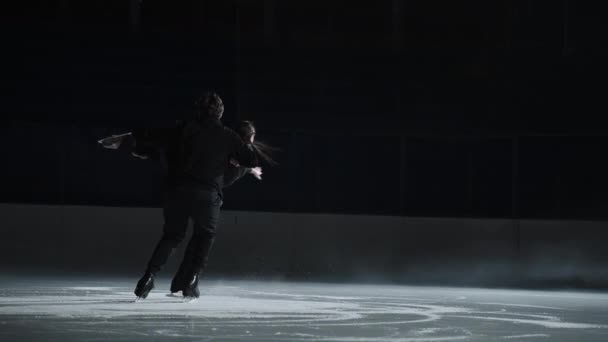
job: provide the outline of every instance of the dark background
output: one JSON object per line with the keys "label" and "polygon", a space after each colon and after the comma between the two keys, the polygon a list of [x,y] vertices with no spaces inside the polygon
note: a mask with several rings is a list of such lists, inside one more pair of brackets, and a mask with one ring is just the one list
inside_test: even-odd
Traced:
{"label": "dark background", "polygon": [[506,217],[604,219],[608,214],[605,153],[607,145],[605,116],[606,24],[597,8],[571,1],[373,1],[354,3],[347,1],[73,1],[65,0],[3,5],[2,124],[1,141],[3,160],[0,200],[7,202],[143,206],[160,206],[160,168],[152,162],[141,162],[97,147],[95,139],[136,126],[165,126],[189,115],[193,99],[202,88],[214,88],[227,100],[226,124],[249,118],[258,124],[259,138],[280,147],[278,168],[266,168],[264,183],[246,180],[227,192],[226,208],[271,211],[354,213],[424,216]]}

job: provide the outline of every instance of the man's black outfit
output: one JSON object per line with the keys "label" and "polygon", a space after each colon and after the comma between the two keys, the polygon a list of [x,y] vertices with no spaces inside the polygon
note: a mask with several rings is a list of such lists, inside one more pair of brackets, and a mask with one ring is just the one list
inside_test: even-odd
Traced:
{"label": "man's black outfit", "polygon": [[199,121],[192,121],[178,125],[175,129],[135,131],[134,135],[138,148],[145,149],[155,144],[164,147],[168,168],[166,196],[163,211],[164,221],[163,234],[149,261],[146,273],[139,283],[135,292],[137,296],[145,298],[153,286],[153,277],[162,267],[175,249],[185,237],[189,219],[193,220],[193,235],[188,245],[182,262],[172,284],[172,292],[183,290],[184,296],[198,297],[198,277],[207,265],[208,256],[214,241],[223,197],[224,173],[230,159],[236,160],[243,167],[254,167],[258,165],[257,155],[252,145],[246,143],[232,130],[224,126],[218,119],[208,118]]}

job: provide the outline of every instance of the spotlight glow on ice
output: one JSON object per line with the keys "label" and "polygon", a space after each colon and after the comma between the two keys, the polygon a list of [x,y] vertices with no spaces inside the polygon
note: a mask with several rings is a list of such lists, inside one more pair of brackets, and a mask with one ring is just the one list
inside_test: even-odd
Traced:
{"label": "spotlight glow on ice", "polygon": [[562,292],[367,285],[262,282],[206,281],[201,283],[201,299],[185,304],[181,298],[168,295],[168,280],[160,280],[148,299],[135,304],[133,292],[134,280],[67,281],[63,280],[21,280],[0,281],[0,337],[3,341],[56,339],[64,341],[102,339],[148,340],[152,338],[191,340],[328,341],[447,341],[458,340],[477,341],[506,340],[529,341],[563,341],[567,340],[608,341],[608,293]]}

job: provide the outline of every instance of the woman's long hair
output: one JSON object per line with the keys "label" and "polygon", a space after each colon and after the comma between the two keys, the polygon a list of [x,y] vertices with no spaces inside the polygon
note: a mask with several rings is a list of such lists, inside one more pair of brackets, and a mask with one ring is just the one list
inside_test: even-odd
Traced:
{"label": "woman's long hair", "polygon": [[[267,163],[272,166],[279,165],[272,157],[273,152],[279,151],[280,149],[267,144],[258,140],[254,140],[253,145],[257,152],[260,157]],[[249,142],[252,136],[256,134],[256,130],[253,122],[249,121],[241,121],[238,125],[237,132],[241,137],[244,141]]]}

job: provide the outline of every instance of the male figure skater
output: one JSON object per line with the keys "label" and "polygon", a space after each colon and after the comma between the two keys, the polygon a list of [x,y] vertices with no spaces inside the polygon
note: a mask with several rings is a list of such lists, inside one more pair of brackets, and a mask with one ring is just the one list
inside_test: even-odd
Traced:
{"label": "male figure skater", "polygon": [[[140,147],[151,146],[167,148],[168,173],[166,197],[163,209],[164,222],[163,234],[148,263],[146,271],[138,282],[134,292],[138,299],[145,299],[154,287],[154,277],[166,262],[169,256],[185,237],[189,219],[193,221],[194,232],[186,250],[180,270],[174,279],[172,286],[181,290],[185,298],[198,298],[200,294],[198,287],[199,277],[206,267],[209,253],[214,241],[222,200],[222,190],[225,167],[231,161],[245,168],[254,168],[258,166],[257,148],[249,141],[244,141],[233,131],[221,123],[224,107],[221,98],[213,92],[205,92],[196,102],[197,114],[195,119],[168,130],[146,130],[134,132],[135,143]],[[138,156],[136,148],[134,155]]]}

